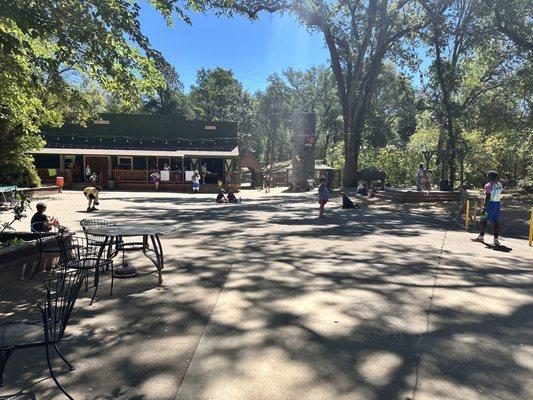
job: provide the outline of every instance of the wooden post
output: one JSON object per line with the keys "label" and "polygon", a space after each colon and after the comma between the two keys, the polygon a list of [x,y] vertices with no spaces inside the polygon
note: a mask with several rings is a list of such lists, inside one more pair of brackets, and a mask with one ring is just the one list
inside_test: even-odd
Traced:
{"label": "wooden post", "polygon": [[474,224],[476,223],[477,217],[478,200],[477,197],[474,201],[474,205],[473,220]]}
{"label": "wooden post", "polygon": [[306,191],[308,187],[307,178],[314,176],[314,166],[316,115],[313,113],[295,113],[292,117],[292,128],[294,133],[293,142],[292,171],[292,177],[291,179],[293,192],[299,192]]}

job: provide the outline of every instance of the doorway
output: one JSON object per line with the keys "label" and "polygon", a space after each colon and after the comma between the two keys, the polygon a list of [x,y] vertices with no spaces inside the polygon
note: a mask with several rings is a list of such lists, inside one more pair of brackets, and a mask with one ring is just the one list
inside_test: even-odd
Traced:
{"label": "doorway", "polygon": [[95,172],[98,176],[98,182],[103,183],[107,181],[108,174],[109,170],[109,156],[84,156],[84,172],[88,164],[90,166],[91,172]]}

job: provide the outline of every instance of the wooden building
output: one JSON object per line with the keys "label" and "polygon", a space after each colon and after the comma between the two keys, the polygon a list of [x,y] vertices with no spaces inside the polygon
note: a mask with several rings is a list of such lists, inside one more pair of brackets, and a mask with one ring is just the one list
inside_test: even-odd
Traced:
{"label": "wooden building", "polygon": [[87,178],[85,172],[87,166],[98,175],[98,183],[105,187],[115,187],[119,189],[153,189],[153,173],[155,169],[161,171],[160,190],[190,190],[190,179],[193,171],[206,172],[201,184],[204,191],[216,190],[218,180],[237,190],[240,184],[239,167],[239,154],[237,134],[237,124],[232,122],[215,122],[188,120],[175,116],[128,114],[101,114],[98,120],[92,121],[85,126],[66,124],[59,128],[46,127],[41,131],[47,145],[42,150],[34,152],[35,164],[42,182],[54,182],[57,176],[62,176],[65,181],[65,187],[80,187],[86,184]]}
{"label": "wooden building", "polygon": [[[290,186],[292,179],[292,160],[279,162],[273,164],[269,174],[273,177],[272,184],[274,186]],[[327,179],[329,188],[335,188],[340,187],[340,179],[341,175],[339,170],[324,164],[320,160],[315,160],[314,173],[310,177],[318,183],[320,177],[325,176]]]}

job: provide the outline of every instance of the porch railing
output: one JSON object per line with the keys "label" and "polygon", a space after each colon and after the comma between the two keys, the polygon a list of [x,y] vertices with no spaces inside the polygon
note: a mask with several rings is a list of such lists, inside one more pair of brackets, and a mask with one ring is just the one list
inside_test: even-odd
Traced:
{"label": "porch railing", "polygon": [[[100,171],[98,183],[102,184],[106,184],[111,177],[116,183],[147,183],[152,182],[151,175],[152,171],[146,170],[112,170],[110,174],[109,171]],[[79,176],[75,178],[73,169],[37,169],[38,174],[42,182],[55,182],[57,176],[63,176],[66,184],[70,184],[76,181],[83,182],[85,179]],[[170,171],[170,178],[169,183],[184,183],[184,178],[183,173],[180,171]],[[161,181],[162,185],[167,182]]]}
{"label": "porch railing", "polygon": [[149,181],[149,172],[146,170],[113,170],[112,173],[113,179],[115,182],[128,183],[143,183]]}
{"label": "porch railing", "polygon": [[[152,171],[144,170],[112,170],[113,181],[120,183],[142,183],[151,182],[152,180],[150,177]],[[183,174],[178,171],[170,171],[169,182],[175,183],[176,182],[183,182]],[[165,184],[165,181],[161,181],[161,183]]]}
{"label": "porch railing", "polygon": [[63,177],[66,184],[73,183],[73,170],[69,169],[56,169],[50,168],[52,169],[37,169],[38,175],[42,182],[55,182],[56,177]]}

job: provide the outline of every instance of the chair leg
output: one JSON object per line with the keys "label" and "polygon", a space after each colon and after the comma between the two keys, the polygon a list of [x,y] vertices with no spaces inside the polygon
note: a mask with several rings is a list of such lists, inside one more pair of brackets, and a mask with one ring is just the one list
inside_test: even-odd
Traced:
{"label": "chair leg", "polygon": [[4,350],[0,351],[0,387],[4,386],[3,385],[3,372],[9,358],[14,350],[15,349],[7,349],[9,350]]}
{"label": "chair leg", "polygon": [[76,370],[75,369],[75,368],[62,354],[59,349],[56,342],[54,345],[55,350],[60,357],[67,366],[69,370],[70,371]]}
{"label": "chair leg", "polygon": [[57,268],[61,266],[61,257],[59,257],[55,264],[52,268],[52,271],[55,271]]}
{"label": "chair leg", "polygon": [[56,385],[68,399],[73,400],[74,400],[74,398],[68,394],[58,381],[53,371],[50,358],[49,346],[45,344],[47,362],[50,373],[52,378]]}
{"label": "chair leg", "polygon": [[39,255],[38,262],[36,267],[33,271],[31,276],[30,279],[32,279],[36,276],[40,269],[42,260],[42,253],[43,252],[39,251]]}
{"label": "chair leg", "polygon": [[97,292],[99,281],[99,268],[100,267],[96,266],[95,271],[94,285],[95,287],[94,291],[90,304],[91,306],[93,303]]}
{"label": "chair leg", "polygon": [[111,282],[110,297],[113,293],[114,279],[114,266],[112,260],[110,264],[111,274]]}

